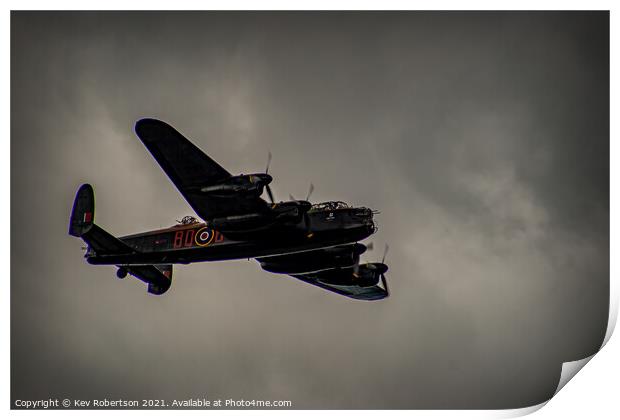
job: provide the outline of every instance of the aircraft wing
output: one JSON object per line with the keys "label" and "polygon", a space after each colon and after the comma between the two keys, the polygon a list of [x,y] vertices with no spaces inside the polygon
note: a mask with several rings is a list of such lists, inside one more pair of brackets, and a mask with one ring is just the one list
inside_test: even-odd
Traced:
{"label": "aircraft wing", "polygon": [[[383,299],[389,296],[388,290],[377,285],[365,287],[354,285],[338,285],[330,284],[323,282],[326,280],[323,276],[328,272],[334,270],[326,270],[326,271],[301,275],[295,275],[291,276],[308,283],[320,287],[324,289],[353,299],[370,301]],[[344,279],[348,280],[353,278],[353,269],[334,269],[341,271]]]}
{"label": "aircraft wing", "polygon": [[263,270],[280,274],[302,274],[324,270],[331,268],[348,267],[352,267],[355,263],[357,257],[366,250],[366,246],[359,244],[346,244],[336,246],[296,253],[266,257],[256,258]]}
{"label": "aircraft wing", "polygon": [[387,297],[389,293],[385,281],[383,281],[383,288],[378,285],[368,286],[358,286],[359,281],[354,275],[354,265],[356,260],[367,248],[361,244],[347,244],[333,247],[272,257],[256,258],[263,270],[279,274],[285,274],[326,290],[357,300],[379,300]]}
{"label": "aircraft wing", "polygon": [[152,155],[196,213],[204,220],[232,215],[264,211],[268,206],[266,202],[258,197],[239,196],[223,197],[207,196],[198,190],[203,187],[217,183],[231,177],[231,174],[199,149],[173,127],[159,120],[146,118],[136,122],[135,132]]}

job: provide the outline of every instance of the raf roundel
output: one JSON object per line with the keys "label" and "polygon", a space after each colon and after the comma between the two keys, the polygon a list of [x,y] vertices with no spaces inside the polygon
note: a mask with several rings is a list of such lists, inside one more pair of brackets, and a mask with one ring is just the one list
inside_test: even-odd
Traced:
{"label": "raf roundel", "polygon": [[212,243],[212,242],[214,238],[214,232],[211,228],[205,227],[204,227],[199,230],[198,231],[195,236],[195,243],[199,246],[207,246]]}

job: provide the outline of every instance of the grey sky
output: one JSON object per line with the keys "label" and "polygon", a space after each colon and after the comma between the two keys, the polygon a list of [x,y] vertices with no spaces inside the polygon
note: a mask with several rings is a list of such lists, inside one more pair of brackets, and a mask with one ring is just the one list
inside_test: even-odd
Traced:
{"label": "grey sky", "polygon": [[[120,13],[13,12],[11,22],[11,351],[12,398],[216,398],[292,400],[294,408],[512,408],[535,404],[553,395],[563,362],[588,356],[598,349],[606,328],[609,279],[609,24],[605,13]],[[83,261],[80,241],[67,235],[68,218],[76,188],[85,181],[96,188],[96,222],[116,236],[166,226],[192,211],[133,133],[134,121],[147,115],[170,123],[232,173],[261,171],[271,150],[275,198],[303,197],[311,181],[315,186],[313,201],[336,199],[381,210],[374,248],[365,258],[379,258],[384,242],[390,243],[388,279],[393,296],[377,303],[351,301],[286,277],[263,272],[254,260],[176,266],[172,289],[162,297],[149,296],[139,280],[116,281],[114,268],[90,266]]]}

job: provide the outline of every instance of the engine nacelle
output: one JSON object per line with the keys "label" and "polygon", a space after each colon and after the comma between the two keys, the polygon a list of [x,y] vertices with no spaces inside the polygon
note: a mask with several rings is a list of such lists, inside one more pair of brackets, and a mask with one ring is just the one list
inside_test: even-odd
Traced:
{"label": "engine nacelle", "polygon": [[208,195],[223,196],[228,196],[236,194],[250,194],[260,196],[263,192],[264,187],[272,182],[272,178],[269,174],[263,173],[258,173],[256,174],[242,175],[234,176],[217,184],[205,186],[199,189],[200,192]]}
{"label": "engine nacelle", "polygon": [[213,228],[221,232],[232,231],[243,231],[256,229],[265,226],[269,225],[272,219],[268,214],[254,213],[248,214],[238,215],[216,218],[210,221],[209,225]]}
{"label": "engine nacelle", "polygon": [[279,256],[259,258],[258,260],[263,270],[280,274],[299,274],[353,266],[361,254],[367,250],[366,246],[362,244],[357,243],[353,245],[346,245],[294,254]]}
{"label": "engine nacelle", "polygon": [[291,201],[272,205],[266,213],[252,213],[216,218],[212,219],[209,223],[211,227],[221,232],[237,232],[254,231],[269,227],[275,223],[298,223],[302,220],[305,213],[310,209],[311,205],[306,201]]}
{"label": "engine nacelle", "polygon": [[357,273],[353,275],[353,278],[357,280],[356,284],[362,287],[368,287],[372,286],[377,285],[380,280],[381,276],[386,272],[388,268],[386,264],[382,263],[369,263],[360,265]]}
{"label": "engine nacelle", "polygon": [[381,278],[381,275],[387,271],[388,267],[382,263],[369,263],[359,265],[357,270],[349,279],[347,276],[343,276],[341,270],[331,270],[324,273],[321,280],[324,283],[336,286],[351,286],[370,287],[378,284]]}

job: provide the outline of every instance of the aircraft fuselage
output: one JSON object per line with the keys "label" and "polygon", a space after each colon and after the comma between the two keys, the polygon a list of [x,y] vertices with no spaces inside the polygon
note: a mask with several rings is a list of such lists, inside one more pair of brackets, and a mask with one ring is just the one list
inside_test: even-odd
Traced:
{"label": "aircraft fuselage", "polygon": [[242,234],[236,232],[228,234],[217,231],[204,223],[182,224],[168,228],[121,237],[119,239],[136,251],[135,252],[107,255],[89,250],[85,256],[90,264],[132,265],[155,264],[187,264],[197,262],[252,258],[299,252],[361,241],[376,232],[371,210],[364,208],[347,208],[340,209],[308,212],[309,228],[304,221],[294,224],[273,225],[263,231],[259,230]]}

